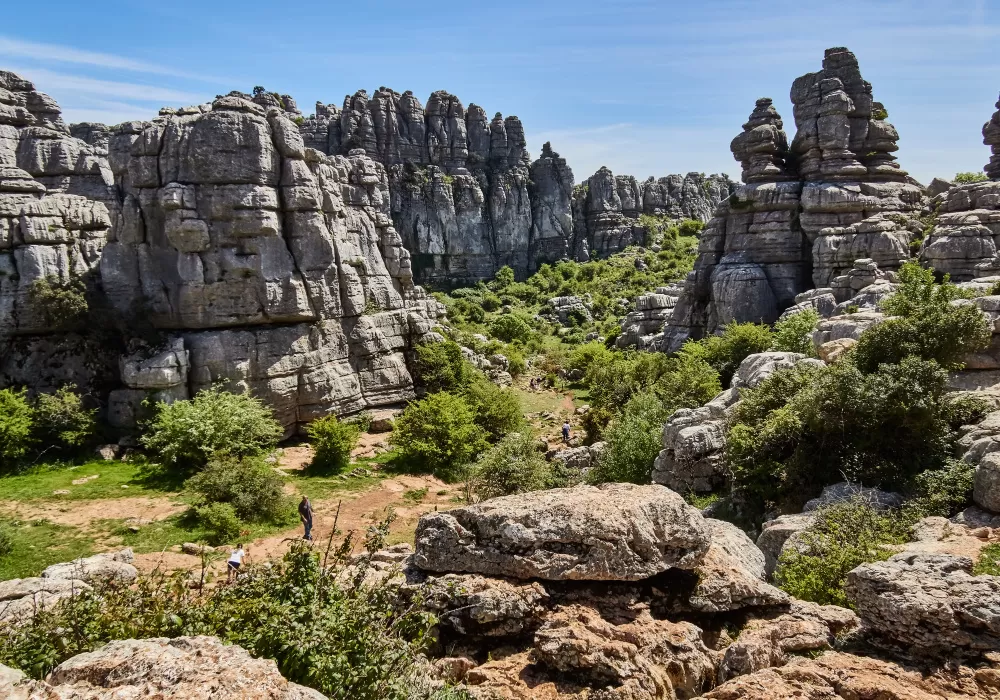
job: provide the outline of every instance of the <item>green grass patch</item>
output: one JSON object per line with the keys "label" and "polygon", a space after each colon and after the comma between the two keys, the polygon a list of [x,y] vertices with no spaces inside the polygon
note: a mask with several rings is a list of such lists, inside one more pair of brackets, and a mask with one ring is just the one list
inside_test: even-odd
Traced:
{"label": "green grass patch", "polygon": [[52,523],[46,520],[28,521],[8,521],[5,525],[10,537],[11,547],[9,553],[0,558],[0,580],[38,576],[47,566],[57,563],[69,561],[95,553],[93,537],[84,534],[77,528]]}
{"label": "green grass patch", "polygon": [[1000,576],[1000,543],[993,543],[983,548],[978,559],[974,569],[974,574],[978,575],[983,574],[996,576]]}
{"label": "green grass patch", "polygon": [[535,392],[522,389],[512,386],[512,390],[517,396],[525,413],[536,413],[545,412],[558,413],[562,408],[565,398],[563,394],[549,391]]}
{"label": "green grass patch", "polygon": [[423,501],[429,491],[428,487],[422,487],[424,488],[407,490],[403,495],[403,500],[412,504],[417,504]]}
{"label": "green grass patch", "polygon": [[353,493],[370,490],[376,487],[387,475],[382,472],[374,472],[371,476],[324,477],[290,474],[288,480],[298,494],[304,494],[312,500],[321,499],[328,499]]}
{"label": "green grass patch", "polygon": [[[67,501],[90,500],[143,495],[151,492],[162,493],[171,491],[172,484],[157,481],[149,478],[148,466],[131,462],[94,460],[79,465],[54,463],[38,465],[20,474],[0,477],[0,500],[11,501],[63,500]],[[99,476],[82,484],[74,485],[72,481],[95,475]],[[54,494],[55,491],[69,491],[65,494]]]}
{"label": "green grass patch", "polygon": [[[205,543],[210,539],[209,534],[191,511],[186,512],[141,526],[137,531],[133,531],[125,524],[125,520],[115,519],[100,521],[97,525],[104,528],[111,534],[121,537],[123,546],[132,547],[137,554],[163,551],[186,542]],[[250,541],[292,529],[296,523],[293,519],[280,524],[258,523],[244,523],[241,538]]]}

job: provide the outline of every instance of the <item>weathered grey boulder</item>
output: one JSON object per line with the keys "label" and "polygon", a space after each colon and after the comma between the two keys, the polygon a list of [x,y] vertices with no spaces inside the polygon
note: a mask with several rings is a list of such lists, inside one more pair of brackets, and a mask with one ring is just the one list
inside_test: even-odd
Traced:
{"label": "weathered grey boulder", "polygon": [[591,321],[592,317],[588,302],[586,300],[576,296],[564,296],[562,297],[555,297],[548,300],[548,304],[552,313],[558,320],[563,325],[569,324],[574,317],[582,321]]}
{"label": "weathered grey boulder", "polygon": [[88,591],[92,589],[85,581],[77,579],[61,579],[33,577],[21,579],[14,579],[0,582],[0,624],[9,625],[18,624],[31,619],[37,612],[50,608],[61,600],[84,591]]}
{"label": "weathered grey boulder", "polygon": [[900,494],[867,487],[852,482],[844,481],[824,487],[820,495],[816,498],[807,501],[803,507],[803,513],[809,513],[834,504],[856,499],[862,500],[877,509],[899,508],[903,503],[903,498]]}
{"label": "weathered grey boulder", "polygon": [[134,556],[130,547],[114,553],[104,553],[64,563],[54,564],[42,571],[41,578],[67,581],[71,582],[80,580],[91,583],[104,580],[117,580],[125,582],[134,581],[138,576],[138,571],[132,564]]}
{"label": "weathered grey boulder", "polygon": [[723,459],[727,426],[726,421],[726,409],[738,399],[738,389],[731,389],[723,392],[706,405],[696,409],[678,409],[664,426],[662,434],[663,448],[654,462],[651,480],[680,493],[703,493],[712,491],[726,484],[726,475]]}
{"label": "weathered grey boulder", "polygon": [[435,613],[442,625],[463,635],[494,637],[512,637],[536,629],[543,622],[543,615],[549,602],[549,595],[538,582],[522,582],[499,578],[491,578],[473,574],[447,574],[443,576],[433,576],[403,588],[404,595],[411,592],[418,595],[422,607]]}
{"label": "weathered grey boulder", "polygon": [[803,361],[811,362],[804,354],[789,352],[766,352],[748,355],[740,364],[732,380],[732,387],[739,389],[754,389],[766,379],[779,370],[791,368]]}
{"label": "weathered grey boulder", "polygon": [[1000,650],[1000,578],[986,575],[971,576],[972,562],[968,558],[934,554],[901,553],[892,557],[887,561],[861,565],[849,573],[846,583],[847,594],[855,605],[865,630],[905,647],[915,655],[978,653]]}
{"label": "weathered grey boulder", "polygon": [[323,700],[325,696],[311,689],[286,681],[280,674],[274,660],[253,658],[239,646],[225,645],[215,637],[180,637],[172,639],[120,640],[112,642],[94,651],[77,655],[58,665],[47,677],[43,694],[36,697],[58,700],[79,700],[105,698],[167,697],[180,699],[238,697],[250,700]]}
{"label": "weathered grey boulder", "polygon": [[470,572],[525,579],[616,581],[640,580],[674,567],[691,568],[701,560],[710,544],[710,531],[703,518],[677,494],[661,486],[639,486],[628,484],[605,484],[598,487],[581,486],[502,497],[445,512],[423,515],[417,525],[414,564],[423,569],[442,572]]}
{"label": "weathered grey boulder", "polygon": [[814,522],[814,516],[806,513],[782,515],[763,524],[761,533],[756,540],[756,546],[761,550],[765,557],[765,570],[768,577],[774,572],[781,552],[787,541],[796,533],[806,529]]}
{"label": "weathered grey boulder", "polygon": [[982,508],[993,513],[1000,513],[1000,452],[992,452],[985,455],[979,462],[976,468],[974,482],[973,501]]}

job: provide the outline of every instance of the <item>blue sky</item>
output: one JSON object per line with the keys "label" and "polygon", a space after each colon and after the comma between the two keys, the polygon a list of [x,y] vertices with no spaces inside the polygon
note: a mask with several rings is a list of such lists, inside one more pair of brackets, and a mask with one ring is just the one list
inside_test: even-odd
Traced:
{"label": "blue sky", "polygon": [[53,0],[43,3],[10,3],[0,27],[0,67],[22,73],[59,101],[68,120],[115,122],[154,116],[159,106],[195,104],[235,88],[248,91],[256,84],[293,96],[307,115],[317,100],[341,104],[345,93],[382,86],[413,91],[423,102],[433,90],[445,89],[492,112],[519,115],[534,155],[546,139],[568,160],[579,182],[602,165],[640,177],[692,171],[740,173],[728,147],[759,96],[773,97],[791,138],[794,131],[788,93],[794,77],[819,69],[825,47],[846,45],[858,55],[863,72],[900,133],[900,163],[920,180],[983,168],[989,155],[979,132],[994,110],[1000,84],[1000,0],[803,2],[799,0],[659,2],[650,0],[455,2],[337,1],[258,2],[106,0],[99,3]]}

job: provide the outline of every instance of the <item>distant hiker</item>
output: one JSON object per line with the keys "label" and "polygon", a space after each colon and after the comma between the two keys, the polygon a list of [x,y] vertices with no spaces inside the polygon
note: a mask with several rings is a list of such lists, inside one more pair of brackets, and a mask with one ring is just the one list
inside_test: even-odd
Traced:
{"label": "distant hiker", "polygon": [[570,425],[568,421],[562,425],[562,434],[563,442],[567,444],[569,443],[570,435]]}
{"label": "distant hiker", "polygon": [[300,519],[304,527],[304,534],[303,539],[308,540],[312,540],[311,533],[313,522],[313,513],[309,499],[305,496],[303,496],[298,508]]}
{"label": "distant hiker", "polygon": [[227,583],[231,582],[233,578],[237,573],[241,566],[245,553],[242,542],[240,543],[235,550],[232,551],[227,562]]}

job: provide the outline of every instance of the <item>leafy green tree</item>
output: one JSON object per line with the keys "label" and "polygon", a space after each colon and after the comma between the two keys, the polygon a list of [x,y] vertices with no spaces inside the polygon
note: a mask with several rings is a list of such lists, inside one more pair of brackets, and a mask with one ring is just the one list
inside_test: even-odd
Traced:
{"label": "leafy green tree", "polygon": [[493,281],[493,287],[498,291],[503,291],[507,289],[515,283],[515,277],[513,269],[507,265],[503,265],[497,272]]}
{"label": "leafy green tree", "polygon": [[314,455],[309,467],[310,472],[325,474],[341,473],[349,467],[351,454],[358,442],[361,430],[358,424],[340,421],[335,415],[331,414],[313,421],[307,428],[307,432],[314,449]]}
{"label": "leafy green tree", "polygon": [[233,394],[225,391],[220,387],[213,387],[199,392],[194,398],[175,402],[171,404],[157,403],[153,405],[153,416],[146,426],[141,442],[161,464],[187,471],[193,471],[204,467],[212,456],[223,453],[236,457],[254,456],[274,447],[283,435],[283,428],[273,417],[271,410],[258,399],[247,393]]}
{"label": "leafy green tree", "polygon": [[487,447],[486,432],[475,422],[475,414],[462,397],[446,392],[438,392],[409,405],[398,418],[390,441],[399,451],[403,459],[411,465],[448,481],[454,481],[462,478],[466,466]]}
{"label": "leafy green tree", "polygon": [[35,423],[33,410],[26,397],[26,390],[0,389],[0,471],[11,471],[17,468],[34,443],[33,431]]}
{"label": "leafy green tree", "polygon": [[951,283],[947,275],[941,284],[935,284],[933,271],[922,268],[916,261],[903,264],[898,274],[901,285],[898,291],[882,302],[882,310],[893,317],[873,326],[864,332],[853,352],[854,363],[864,372],[873,372],[881,363],[897,363],[905,357],[912,356],[936,361],[947,369],[959,368],[966,354],[985,348],[990,342],[991,332],[984,316],[972,302],[954,303],[966,296],[965,292]]}
{"label": "leafy green tree", "polygon": [[460,345],[450,340],[439,342],[416,345],[416,357],[414,365],[414,378],[419,385],[425,387],[429,392],[448,391],[456,391],[466,386],[472,379],[476,369],[464,358]]}
{"label": "leafy green tree", "polygon": [[801,353],[809,356],[815,356],[814,348],[811,335],[819,319],[819,315],[813,308],[799,312],[779,321],[775,325],[771,350]]}
{"label": "leafy green tree", "polygon": [[506,313],[497,317],[490,323],[489,328],[490,335],[503,341],[508,343],[518,341],[525,343],[531,338],[533,332],[531,327],[521,316],[511,313]]}
{"label": "leafy green tree", "polygon": [[672,412],[654,392],[647,391],[633,395],[624,408],[622,414],[613,420],[604,435],[607,446],[599,464],[590,471],[587,478],[591,483],[626,482],[642,484],[649,483],[654,460],[662,448],[661,437],[663,425]]}
{"label": "leafy green tree", "polygon": [[97,428],[96,409],[86,409],[80,396],[74,390],[74,385],[60,387],[54,394],[39,394],[36,399],[34,409],[36,434],[39,442],[45,445],[55,445],[68,449],[81,448],[93,439]]}
{"label": "leafy green tree", "polygon": [[64,328],[75,327],[84,321],[89,309],[86,293],[86,283],[78,277],[72,277],[63,281],[57,275],[36,278],[29,287],[29,301],[52,328]]}
{"label": "leafy green tree", "polygon": [[517,395],[508,389],[501,388],[487,379],[481,373],[468,384],[461,394],[472,411],[476,425],[482,428],[490,442],[495,442],[507,434],[522,428],[524,424],[524,415]]}
{"label": "leafy green tree", "polygon": [[196,508],[196,513],[199,521],[207,532],[207,539],[214,545],[230,544],[235,543],[240,536],[242,525],[234,507],[231,503],[217,502],[210,502]]}

